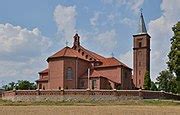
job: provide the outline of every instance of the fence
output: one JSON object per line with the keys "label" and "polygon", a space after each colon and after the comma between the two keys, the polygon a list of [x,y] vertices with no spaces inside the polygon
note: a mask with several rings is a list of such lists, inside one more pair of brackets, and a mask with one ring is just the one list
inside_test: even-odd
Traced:
{"label": "fence", "polygon": [[89,100],[116,100],[135,99],[169,99],[180,100],[180,95],[169,93],[168,93],[161,91],[156,91],[138,90],[12,90],[14,91],[9,91],[3,92],[2,97],[2,99],[6,100],[19,101],[41,101],[45,100],[56,101],[67,101],[74,100],[78,101]]}

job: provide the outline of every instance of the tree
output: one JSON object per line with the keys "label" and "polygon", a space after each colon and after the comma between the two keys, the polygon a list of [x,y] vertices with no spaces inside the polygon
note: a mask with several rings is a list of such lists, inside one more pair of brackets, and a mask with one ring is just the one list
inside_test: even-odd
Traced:
{"label": "tree", "polygon": [[170,71],[166,70],[162,71],[159,73],[159,75],[156,80],[157,80],[158,88],[159,90],[163,90],[163,91],[176,93],[177,91],[177,89],[176,80],[174,76]]}
{"label": "tree", "polygon": [[36,89],[36,85],[33,83],[28,82],[30,81],[24,80],[19,80],[17,84],[18,84],[17,87],[17,89],[22,90],[29,90]]}
{"label": "tree", "polygon": [[171,73],[175,73],[176,77],[176,80],[174,81],[176,85],[176,89],[177,93],[180,93],[180,22],[179,22],[173,27],[172,28],[173,33],[174,31],[174,35],[171,39],[171,48],[169,54],[168,53],[169,61],[167,62],[168,66],[168,70],[169,69]]}
{"label": "tree", "polygon": [[155,83],[153,81],[151,82],[151,86],[150,90],[154,91],[158,91],[158,89]]}
{"label": "tree", "polygon": [[174,72],[176,74],[177,80],[178,81],[180,81],[180,22],[179,22],[173,27],[172,28],[172,29],[174,33],[174,35],[171,39],[171,49],[168,56],[169,57],[169,61],[167,62],[170,72]]}
{"label": "tree", "polygon": [[10,91],[8,90],[13,90],[15,88],[16,84],[15,82],[11,82],[9,83],[6,85],[5,85],[1,87],[5,89],[3,90]]}
{"label": "tree", "polygon": [[149,72],[148,70],[145,74],[144,79],[144,85],[143,86],[145,90],[150,90],[151,86],[151,81]]}
{"label": "tree", "polygon": [[36,84],[34,83],[32,83],[26,80],[20,80],[16,83],[15,82],[11,82],[8,84],[3,86],[3,88],[7,91],[15,89],[18,90],[31,90],[36,89]]}

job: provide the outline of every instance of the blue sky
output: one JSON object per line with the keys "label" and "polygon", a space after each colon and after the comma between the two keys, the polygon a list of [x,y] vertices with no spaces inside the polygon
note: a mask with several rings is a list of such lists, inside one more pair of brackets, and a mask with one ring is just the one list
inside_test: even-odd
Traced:
{"label": "blue sky", "polygon": [[169,50],[170,44],[169,40],[172,36],[171,27],[179,20],[180,8],[180,0],[169,1],[171,0],[70,0],[72,1],[64,0],[32,0],[28,1],[20,0],[15,1],[10,0],[0,1],[0,65],[0,86],[9,82],[24,79],[35,81],[38,77],[38,72],[47,67],[47,63],[46,61],[47,57],[51,55],[65,46],[65,41],[68,41],[70,47],[72,44],[72,38],[76,31],[78,32],[81,38],[81,44],[86,48],[101,54],[107,57],[111,56],[112,51],[114,56],[132,68],[132,35],[136,34],[137,30],[140,12],[139,13],[140,8],[143,8],[143,12],[148,32],[152,38],[151,39],[151,77],[154,81],[160,71],[167,68],[165,63],[167,60],[166,56]]}

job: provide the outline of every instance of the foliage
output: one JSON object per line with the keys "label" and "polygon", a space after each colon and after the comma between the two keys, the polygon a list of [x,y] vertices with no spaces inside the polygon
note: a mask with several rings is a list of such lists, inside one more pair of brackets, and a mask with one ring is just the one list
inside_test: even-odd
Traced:
{"label": "foliage", "polygon": [[158,89],[155,83],[153,81],[151,82],[151,86],[150,90],[154,91],[158,91]]}
{"label": "foliage", "polygon": [[151,81],[149,72],[148,71],[145,73],[144,80],[144,85],[143,86],[145,90],[150,90],[151,86]]}
{"label": "foliage", "polygon": [[17,83],[13,82],[8,83],[8,84],[3,86],[3,88],[7,91],[15,89],[18,90],[31,90],[36,89],[36,84],[34,83],[32,83],[26,80],[19,80]]}
{"label": "foliage", "polygon": [[174,35],[171,39],[171,49],[168,55],[169,59],[168,63],[167,61],[169,71],[176,76],[174,77],[173,78],[173,79],[170,84],[171,84],[170,87],[171,91],[174,92],[180,93],[180,22],[179,22],[173,27],[172,28],[173,33],[174,31]]}
{"label": "foliage", "polygon": [[169,57],[169,61],[167,62],[170,72],[174,72],[177,78],[176,77],[177,81],[180,81],[180,22],[179,22],[173,27],[172,28],[172,29],[174,33],[174,35],[171,39],[171,49],[168,56]]}
{"label": "foliage", "polygon": [[163,91],[176,93],[177,91],[177,89],[176,80],[174,76],[170,71],[166,70],[162,71],[159,73],[159,75],[156,80],[157,80],[158,88],[159,90],[163,90]]}
{"label": "foliage", "polygon": [[2,89],[3,87],[6,91],[10,90],[12,90],[16,87],[16,83],[15,82],[11,82],[6,85],[2,86]]}

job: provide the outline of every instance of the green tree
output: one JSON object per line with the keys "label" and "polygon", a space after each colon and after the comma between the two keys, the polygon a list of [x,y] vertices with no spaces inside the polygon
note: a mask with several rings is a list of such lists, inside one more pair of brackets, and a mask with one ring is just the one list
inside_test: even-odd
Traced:
{"label": "green tree", "polygon": [[173,27],[172,28],[172,29],[174,33],[174,35],[171,39],[171,49],[168,56],[169,57],[169,61],[167,62],[170,72],[174,72],[176,74],[177,80],[178,81],[180,81],[180,22],[179,22]]}
{"label": "green tree", "polygon": [[168,63],[167,61],[168,67],[168,69],[171,71],[169,72],[175,73],[176,77],[175,75],[176,79],[175,77],[176,80],[173,81],[176,86],[176,92],[179,93],[180,93],[180,23],[179,21],[176,25],[175,24],[173,28],[172,26],[172,30],[174,34],[174,35],[171,39],[171,49],[168,55],[169,59]]}
{"label": "green tree", "polygon": [[159,75],[156,80],[157,80],[158,88],[159,90],[163,90],[163,91],[176,93],[177,91],[177,89],[176,80],[174,76],[170,71],[166,70],[162,71],[159,73]]}
{"label": "green tree", "polygon": [[24,80],[19,80],[17,84],[17,89],[22,90],[31,90],[36,89],[36,85],[33,83],[28,82],[30,81]]}
{"label": "green tree", "polygon": [[151,82],[151,86],[150,90],[154,91],[158,91],[158,89],[155,83],[153,81]]}
{"label": "green tree", "polygon": [[144,79],[144,85],[143,86],[145,90],[150,90],[151,86],[151,81],[149,72],[148,70],[145,74]]}
{"label": "green tree", "polygon": [[16,84],[15,82],[11,82],[6,85],[2,86],[6,91],[13,90],[15,88]]}
{"label": "green tree", "polygon": [[32,83],[26,80],[19,80],[17,83],[13,82],[11,82],[6,85],[2,86],[6,91],[13,90],[13,89],[20,90],[32,90],[37,88],[35,87],[37,87],[35,83]]}

